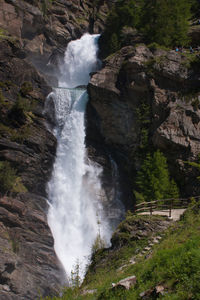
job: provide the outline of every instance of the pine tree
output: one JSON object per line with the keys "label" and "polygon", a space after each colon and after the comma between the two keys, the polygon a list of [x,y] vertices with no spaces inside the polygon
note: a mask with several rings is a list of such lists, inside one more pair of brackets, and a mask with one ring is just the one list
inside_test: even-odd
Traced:
{"label": "pine tree", "polygon": [[113,53],[119,50],[120,48],[120,44],[118,40],[117,34],[115,33],[114,32],[111,36],[110,45],[110,51]]}
{"label": "pine tree", "polygon": [[167,197],[177,199],[179,198],[179,190],[173,178],[170,183],[169,192],[169,196]]}
{"label": "pine tree", "polygon": [[[122,30],[124,26],[132,27],[136,27],[139,22],[140,9],[141,5],[141,1],[131,0],[118,0],[113,7],[107,19],[107,20],[106,28],[103,34],[100,38],[100,46],[104,53],[104,57],[114,52],[116,48],[117,48],[117,51],[120,47],[120,35]],[[116,46],[116,40],[118,44],[118,47],[113,47],[113,38]],[[140,5],[138,3],[139,1]]]}
{"label": "pine tree", "polygon": [[188,40],[188,36],[187,36],[189,25],[189,20],[191,17],[191,2],[187,0],[164,0],[145,0],[143,10],[143,14],[140,25],[148,43],[155,42],[161,45],[169,46],[182,45],[187,44]]}
{"label": "pine tree", "polygon": [[162,199],[169,198],[169,191],[172,197],[176,196],[177,198],[178,193],[178,189],[174,180],[170,181],[169,171],[168,170],[167,161],[164,155],[158,149],[152,156],[149,152],[146,157],[143,163],[141,169],[138,173],[136,181],[137,187],[138,185],[138,190],[135,194],[137,198],[144,199],[145,201],[149,201]]}
{"label": "pine tree", "polygon": [[70,283],[73,288],[79,288],[81,283],[80,270],[80,263],[78,259],[77,258],[76,264],[74,266],[72,272],[71,270],[71,274]]}

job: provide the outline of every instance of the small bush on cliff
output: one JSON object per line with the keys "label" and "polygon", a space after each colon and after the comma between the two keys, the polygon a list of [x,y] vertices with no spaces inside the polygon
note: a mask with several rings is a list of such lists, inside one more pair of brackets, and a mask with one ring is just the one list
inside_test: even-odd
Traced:
{"label": "small bush on cliff", "polygon": [[14,169],[8,161],[1,161],[0,164],[0,194],[4,195],[5,194],[9,192],[18,193],[23,193],[27,192],[27,189],[26,188],[23,184],[21,178],[16,175],[17,173],[16,169]]}
{"label": "small bush on cliff", "polygon": [[[195,162],[186,161],[185,164],[191,165],[190,166],[195,168],[198,172],[199,174],[200,172],[200,153],[199,153],[197,161]],[[199,176],[198,174],[197,179],[200,180],[200,175]]]}
{"label": "small bush on cliff", "polygon": [[29,94],[29,93],[33,91],[33,87],[31,83],[32,82],[24,82],[21,87],[20,92],[23,97],[24,97]]}
{"label": "small bush on cliff", "polygon": [[13,168],[11,166],[9,162],[5,161],[6,162],[0,162],[0,193],[4,194],[9,191],[11,191],[14,185],[15,181],[17,177],[16,174],[16,170]]}
{"label": "small bush on cliff", "polygon": [[31,104],[29,100],[25,98],[24,98],[20,95],[19,94],[17,100],[13,106],[10,111],[9,117],[14,126],[21,126],[25,124],[27,120],[27,111],[28,113],[31,109]]}
{"label": "small bush on cliff", "polygon": [[174,197],[172,198],[178,198],[179,194],[177,186],[174,180],[170,180],[169,172],[168,170],[167,161],[164,155],[158,150],[152,154],[148,153],[137,176],[136,183],[139,190],[134,194],[137,198],[137,203],[144,199],[145,201],[149,201],[162,199]]}

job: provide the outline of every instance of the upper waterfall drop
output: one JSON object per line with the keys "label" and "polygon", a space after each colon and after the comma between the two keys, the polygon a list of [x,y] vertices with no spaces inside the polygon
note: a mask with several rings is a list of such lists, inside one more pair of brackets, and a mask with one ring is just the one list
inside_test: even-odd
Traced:
{"label": "upper waterfall drop", "polygon": [[[54,133],[57,139],[57,151],[51,180],[48,184],[48,197],[49,201],[48,222],[54,238],[54,245],[56,253],[62,264],[69,279],[71,274],[78,261],[81,268],[80,277],[83,278],[88,259],[91,253],[92,246],[95,240],[100,234],[102,239],[109,245],[112,232],[112,226],[107,217],[102,199],[103,190],[101,186],[100,177],[102,171],[101,167],[88,160],[85,144],[85,111],[88,98],[86,89],[80,87],[88,84],[90,73],[98,70],[100,64],[97,57],[98,47],[98,35],[85,34],[81,39],[69,43],[65,52],[64,63],[61,67],[61,75],[59,79],[59,88],[55,88],[48,98],[53,99],[55,110],[55,124]],[[122,208],[118,206],[118,212]]]}
{"label": "upper waterfall drop", "polygon": [[67,47],[67,51],[65,53],[64,59],[64,63],[61,67],[61,75],[59,79],[59,86],[62,87],[74,88],[81,85],[87,85],[89,81],[90,77],[90,73],[98,70],[101,64],[99,59],[97,58],[98,46],[98,40],[99,36],[97,33],[96,35],[84,34],[81,39],[70,42]]}

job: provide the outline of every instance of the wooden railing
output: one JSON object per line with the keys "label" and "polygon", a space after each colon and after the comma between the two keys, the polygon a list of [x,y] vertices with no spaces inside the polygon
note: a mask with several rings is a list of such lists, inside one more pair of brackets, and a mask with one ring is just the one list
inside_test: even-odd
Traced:
{"label": "wooden railing", "polygon": [[169,217],[171,217],[172,209],[182,209],[187,208],[189,204],[190,204],[192,199],[199,200],[200,200],[200,196],[194,196],[196,197],[183,198],[179,198],[177,199],[173,198],[167,199],[157,200],[149,202],[143,202],[136,205],[135,204],[135,208],[134,213],[138,214],[148,212],[151,216],[153,213],[153,211],[169,212]]}

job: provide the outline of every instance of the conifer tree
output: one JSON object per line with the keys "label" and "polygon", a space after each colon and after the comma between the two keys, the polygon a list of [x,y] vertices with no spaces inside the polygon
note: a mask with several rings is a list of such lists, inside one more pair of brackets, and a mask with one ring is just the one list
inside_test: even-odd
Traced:
{"label": "conifer tree", "polygon": [[164,0],[145,0],[143,10],[143,14],[140,25],[146,39],[148,43],[155,42],[159,44],[167,46],[184,45],[188,43],[188,34],[189,20],[191,17],[191,1],[185,0]]}
{"label": "conifer tree", "polygon": [[120,48],[120,44],[118,40],[117,34],[115,33],[114,32],[111,36],[110,45],[110,49],[111,53],[113,53],[119,50]]}
{"label": "conifer tree", "polygon": [[179,190],[173,178],[170,183],[169,192],[168,197],[171,198],[178,199],[179,197]]}
{"label": "conifer tree", "polygon": [[149,152],[146,157],[143,163],[141,169],[138,173],[136,181],[138,187],[138,191],[134,193],[138,200],[143,198],[145,201],[149,201],[162,199],[169,198],[169,196],[178,198],[178,189],[176,184],[174,180],[170,181],[169,171],[168,170],[167,161],[164,155],[158,149],[152,156]]}
{"label": "conifer tree", "polygon": [[[107,19],[106,29],[100,39],[100,46],[104,53],[104,57],[120,49],[121,44],[120,41],[120,35],[121,31],[124,26],[133,27],[137,26],[139,22],[140,9],[141,5],[139,5],[136,0],[118,0],[115,4],[109,15]],[[113,38],[115,41],[115,46],[117,47],[112,48],[113,42]],[[141,1],[139,1],[140,3],[141,4]]]}

